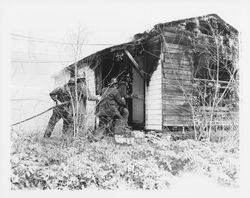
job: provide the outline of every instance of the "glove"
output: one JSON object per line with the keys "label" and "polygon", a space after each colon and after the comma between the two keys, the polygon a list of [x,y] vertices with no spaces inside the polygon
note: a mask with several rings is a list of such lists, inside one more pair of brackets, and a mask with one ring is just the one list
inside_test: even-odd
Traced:
{"label": "glove", "polygon": [[97,95],[97,100],[101,100],[102,97],[99,95]]}
{"label": "glove", "polygon": [[63,104],[59,101],[56,101],[56,105],[58,105]]}

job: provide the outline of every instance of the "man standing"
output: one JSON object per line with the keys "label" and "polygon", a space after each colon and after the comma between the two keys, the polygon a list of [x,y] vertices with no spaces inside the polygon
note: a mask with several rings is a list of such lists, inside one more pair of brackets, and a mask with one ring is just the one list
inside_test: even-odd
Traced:
{"label": "man standing", "polygon": [[[132,96],[128,94],[128,82],[124,80],[120,82],[118,86],[118,90],[120,93],[121,97],[127,101],[127,100],[132,98]],[[128,127],[128,123],[129,111],[127,106],[121,106],[119,109],[120,112],[122,116],[122,118],[126,127]]]}
{"label": "man standing", "polygon": [[[86,105],[87,99],[91,101],[98,101],[100,98],[100,96],[91,94],[90,90],[88,88],[86,82],[86,78],[85,73],[84,71],[81,75],[79,74],[78,73],[77,80],[77,85],[78,86],[71,86],[70,88],[70,92],[72,96],[72,98],[74,102],[74,111],[75,119],[77,116],[77,119],[75,121],[79,132],[83,132],[86,121]],[[77,87],[77,101],[76,98],[76,92],[75,94],[76,87]],[[72,80],[74,84],[74,80],[72,78]],[[77,106],[77,110],[76,108]]]}
{"label": "man standing", "polygon": [[[63,120],[63,134],[70,133],[73,131],[74,117],[75,119],[78,111],[78,120],[75,120],[77,126],[79,130],[83,129],[85,123],[84,120],[84,116],[86,112],[86,99],[93,100],[98,100],[100,96],[93,96],[90,92],[86,85],[85,73],[77,76],[77,84],[75,87],[75,81],[72,79],[69,80],[67,84],[62,87],[57,88],[50,93],[50,97],[58,104],[58,101],[62,103],[68,102],[55,108],[54,108],[53,112],[44,135],[44,137],[50,137],[57,122],[62,118]],[[77,91],[77,100],[76,97],[76,89]]]}
{"label": "man standing", "polygon": [[[63,134],[66,134],[71,127],[73,123],[72,111],[72,107],[70,101],[70,96],[69,87],[73,86],[74,84],[73,85],[70,81],[62,87],[61,87],[55,89],[49,94],[50,96],[57,106],[53,109],[52,116],[51,116],[47,127],[45,131],[44,136],[45,138],[49,138],[50,137],[57,122],[61,119],[63,119]],[[59,103],[64,103],[60,105]]]}

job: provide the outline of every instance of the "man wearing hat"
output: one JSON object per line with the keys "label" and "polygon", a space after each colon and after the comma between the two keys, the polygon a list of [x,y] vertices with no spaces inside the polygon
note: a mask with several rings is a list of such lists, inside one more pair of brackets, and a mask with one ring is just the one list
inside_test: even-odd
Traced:
{"label": "man wearing hat", "polygon": [[[53,109],[52,116],[51,116],[44,134],[45,139],[50,137],[57,122],[61,119],[63,119],[63,134],[66,134],[73,124],[72,109],[71,103],[70,102],[71,98],[70,96],[69,87],[74,85],[70,81],[61,87],[59,87],[55,89],[49,94],[52,99],[58,106],[57,106]],[[59,104],[62,103],[64,104]]]}
{"label": "man wearing hat", "polygon": [[[84,123],[84,116],[86,109],[86,101],[87,99],[92,100],[97,100],[100,98],[97,96],[93,96],[90,92],[86,85],[85,77],[85,73],[81,74],[83,75],[77,75],[77,85],[75,85],[75,81],[73,78],[68,81],[68,83],[63,86],[55,89],[50,93],[50,96],[57,106],[59,103],[63,103],[63,104],[54,108],[53,111],[52,115],[50,119],[47,127],[45,131],[44,137],[50,137],[57,122],[61,119],[63,119],[63,134],[69,134],[73,129],[73,116],[76,111],[76,109],[74,113],[73,110],[73,106],[75,110],[76,104],[76,102],[78,99],[78,119],[79,117],[77,125],[78,124],[80,131],[83,127]],[[76,101],[76,91],[77,89],[77,94],[78,98]]]}
{"label": "man wearing hat", "polygon": [[99,110],[97,114],[99,117],[99,127],[94,133],[94,139],[98,140],[102,138],[105,132],[107,124],[116,120],[123,120],[123,118],[119,110],[120,107],[124,107],[126,106],[126,102],[125,101],[121,96],[120,92],[117,88],[117,80],[116,78],[112,78],[110,83],[109,83],[108,87],[102,89],[102,96],[100,101],[98,105],[98,110]]}
{"label": "man wearing hat", "polygon": [[[72,95],[72,96],[74,103],[74,108],[78,107],[77,111],[76,109],[75,110],[75,115],[78,111],[78,116],[77,125],[80,132],[82,132],[84,129],[85,121],[86,107],[86,103],[87,99],[93,101],[98,101],[100,98],[100,96],[91,94],[91,93],[86,84],[86,79],[85,72],[84,72],[81,74],[78,73],[77,78],[77,84],[75,88],[74,79],[73,77],[70,82],[72,82],[74,85],[69,87],[70,88],[70,92]],[[77,93],[78,99],[76,100],[76,99],[75,100],[76,94],[75,92],[77,86]],[[76,101],[78,102],[78,105],[77,106],[76,104]]]}

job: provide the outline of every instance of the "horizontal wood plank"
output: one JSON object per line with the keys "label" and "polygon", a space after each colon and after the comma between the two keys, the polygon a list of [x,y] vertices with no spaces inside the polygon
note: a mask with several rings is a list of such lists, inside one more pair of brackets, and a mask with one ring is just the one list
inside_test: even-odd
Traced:
{"label": "horizontal wood plank", "polygon": [[[186,30],[176,29],[175,30],[171,29],[164,29],[164,36],[170,38],[181,38],[189,40],[190,37],[194,37],[194,33],[191,32]],[[204,34],[198,34],[196,40],[200,43],[204,45],[206,44],[210,44],[210,45],[214,44],[215,38],[212,36]],[[172,27],[167,27],[170,28]]]}
{"label": "horizontal wood plank", "polygon": [[170,68],[164,68],[163,70],[163,74],[167,74],[178,75],[185,75],[192,76],[193,75],[191,71],[186,71],[179,69],[180,70],[176,69],[178,70],[172,68],[168,69]]}
{"label": "horizontal wood plank", "polygon": [[159,100],[159,102],[162,98],[161,92],[157,90],[153,93],[148,95],[146,95],[146,101],[148,102],[152,101],[152,103],[158,102],[156,101]]}
{"label": "horizontal wood plank", "polygon": [[177,115],[173,116],[175,115],[168,116],[164,115],[163,118],[163,123],[167,122],[178,123],[187,123],[192,122],[192,118],[191,114],[190,116],[179,116]]}
{"label": "horizontal wood plank", "polygon": [[149,119],[147,120],[147,124],[162,124],[162,117],[158,119]]}
{"label": "horizontal wood plank", "polygon": [[173,44],[178,44],[186,46],[190,46],[191,45],[191,41],[186,38],[179,36],[180,35],[173,37],[169,37],[171,36],[168,35],[164,36],[164,41],[162,42]]}
{"label": "horizontal wood plank", "polygon": [[176,27],[172,27],[164,26],[163,30],[165,34],[166,33],[167,33],[175,35],[177,34],[187,36],[192,36],[193,34],[193,33],[184,29],[185,30]]}
{"label": "horizontal wood plank", "polygon": [[158,99],[153,99],[149,101],[151,102],[146,102],[146,106],[145,104],[146,109],[149,109],[150,110],[148,105],[149,103],[154,104],[162,104],[162,99],[160,98],[156,98]]}
{"label": "horizontal wood plank", "polygon": [[188,85],[189,86],[193,86],[193,85],[192,81],[184,81],[173,79],[168,79],[164,78],[162,84],[165,84],[171,86],[177,86],[181,87],[179,86],[184,86]]}
{"label": "horizontal wood plank", "polygon": [[[185,54],[189,53],[190,49],[190,47],[186,47],[172,48],[171,45],[172,44],[164,43],[163,48],[163,53],[164,53],[168,54],[166,53],[181,54]],[[176,46],[180,46],[182,45],[178,45]]]}
{"label": "horizontal wood plank", "polygon": [[192,62],[190,60],[184,59],[178,59],[167,56],[164,56],[164,60],[163,64],[172,65],[178,65],[183,67],[186,66],[190,67],[192,66]]}
{"label": "horizontal wood plank", "polygon": [[152,125],[146,125],[145,129],[146,128],[148,130],[162,130],[162,125],[156,124],[158,125],[154,125],[150,124]]}
{"label": "horizontal wood plank", "polygon": [[170,126],[193,126],[193,122],[191,121],[181,121],[177,122],[174,120],[170,120],[166,121],[163,121],[163,126],[167,126],[165,127]]}
{"label": "horizontal wood plank", "polygon": [[162,119],[162,115],[160,114],[158,115],[150,115],[146,116],[146,119],[155,120],[160,120],[161,121]]}
{"label": "horizontal wood plank", "polygon": [[163,67],[163,71],[166,69],[170,69],[179,71],[183,71],[192,72],[193,69],[192,66],[188,65],[189,66],[184,66],[169,64],[164,64]]}
{"label": "horizontal wood plank", "polygon": [[162,114],[162,110],[160,109],[156,109],[158,110],[149,110],[147,111],[148,115],[161,115]]}
{"label": "horizontal wood plank", "polygon": [[164,52],[164,59],[173,59],[186,61],[190,61],[190,58],[184,53],[176,53]]}
{"label": "horizontal wood plank", "polygon": [[162,98],[162,94],[161,89],[154,89],[156,90],[151,90],[149,94],[148,92],[146,95],[146,100],[152,99],[152,95],[153,97],[154,99],[156,95],[158,99],[159,97],[159,99]]}
{"label": "horizontal wood plank", "polygon": [[189,81],[193,79],[193,75],[176,75],[165,73],[164,72],[163,77],[166,79],[170,79],[177,80],[181,82],[184,80],[187,81]]}
{"label": "horizontal wood plank", "polygon": [[191,87],[186,87],[180,88],[171,86],[167,86],[165,87],[164,85],[163,92],[166,93],[171,93],[172,95],[177,94],[175,95],[186,94],[190,94],[195,90]]}
{"label": "horizontal wood plank", "polygon": [[165,105],[175,106],[176,105],[182,105],[189,104],[187,100],[182,100],[172,99],[168,99],[164,98],[162,101],[162,104]]}
{"label": "horizontal wood plank", "polygon": [[160,98],[158,99],[162,98],[161,87],[156,87],[154,90],[153,88],[151,89],[150,90],[148,93],[147,92],[145,96],[146,100],[156,99]]}
{"label": "horizontal wood plank", "polygon": [[193,121],[192,118],[192,116],[168,116],[164,115],[163,118],[163,123],[169,122],[176,123],[188,123]]}
{"label": "horizontal wood plank", "polygon": [[186,46],[178,44],[166,43],[163,44],[163,49],[167,47],[168,49],[172,49],[185,51],[191,48],[189,47],[191,46]]}
{"label": "horizontal wood plank", "polygon": [[187,90],[194,90],[194,88],[192,84],[187,81],[184,82],[176,80],[171,80],[171,83],[166,82],[162,84],[162,86],[163,90],[167,89],[180,90],[184,89],[184,91]]}
{"label": "horizontal wood plank", "polygon": [[151,103],[153,102],[146,104],[146,108],[147,110],[152,109],[150,110],[155,109],[161,109],[162,107],[162,103],[161,102],[157,103]]}
{"label": "horizontal wood plank", "polygon": [[165,118],[168,119],[173,119],[174,116],[174,118],[178,117],[178,119],[183,120],[190,120],[188,119],[192,118],[192,114],[191,113],[187,114],[189,113],[178,113],[168,112],[164,112],[163,115],[164,120]]}
{"label": "horizontal wood plank", "polygon": [[154,124],[155,125],[161,125],[162,124],[162,120],[148,120],[147,124],[150,125]]}
{"label": "horizontal wood plank", "polygon": [[189,116],[187,117],[192,116],[192,113],[190,109],[190,111],[184,110],[186,111],[180,110],[176,110],[164,109],[163,112],[163,117],[166,116],[171,118],[173,115],[173,117],[177,116],[181,118],[184,117]]}

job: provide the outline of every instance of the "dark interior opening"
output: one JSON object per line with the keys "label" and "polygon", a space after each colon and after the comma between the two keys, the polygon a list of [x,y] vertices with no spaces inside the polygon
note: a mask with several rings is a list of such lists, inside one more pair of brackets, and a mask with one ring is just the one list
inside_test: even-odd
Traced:
{"label": "dark interior opening", "polygon": [[112,78],[117,77],[119,74],[119,70],[120,70],[112,59],[104,59],[102,62],[102,88],[107,87],[110,82]]}
{"label": "dark interior opening", "polygon": [[[132,81],[132,79],[132,75],[131,74],[132,70],[130,62],[128,61],[126,55],[121,52],[115,52],[117,53],[113,53],[113,57],[111,58],[103,58],[100,65],[100,72],[98,75],[102,76],[99,82],[99,85],[101,81],[101,83],[98,93],[101,93],[101,89],[105,87],[108,87],[110,82],[112,78],[117,78],[118,82],[122,82],[128,74],[130,76]],[[127,107],[129,111],[128,125],[132,127],[132,99],[130,98],[126,99],[127,105]],[[128,89],[128,94],[132,94],[132,82],[129,85]],[[119,87],[119,83],[118,84]]]}

